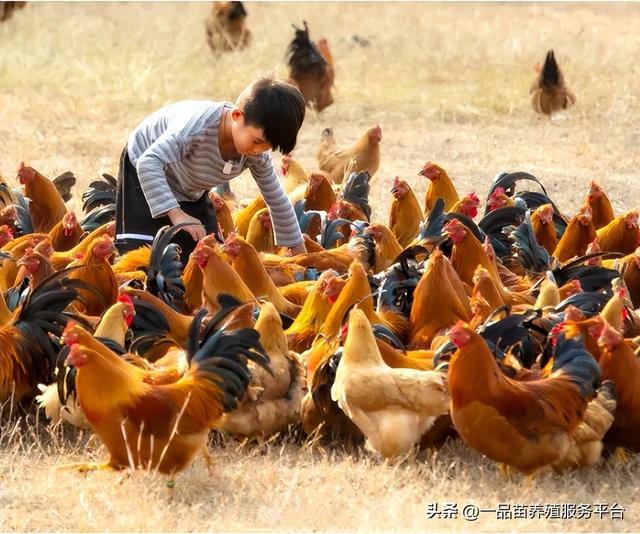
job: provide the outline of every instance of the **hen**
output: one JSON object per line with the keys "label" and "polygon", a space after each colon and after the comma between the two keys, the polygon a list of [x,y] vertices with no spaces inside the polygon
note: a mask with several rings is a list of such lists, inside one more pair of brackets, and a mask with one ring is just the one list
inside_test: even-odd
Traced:
{"label": "hen", "polygon": [[245,26],[247,14],[242,1],[217,1],[214,2],[210,13],[205,22],[207,41],[212,51],[229,51],[243,48],[249,45],[251,40],[251,33]]}

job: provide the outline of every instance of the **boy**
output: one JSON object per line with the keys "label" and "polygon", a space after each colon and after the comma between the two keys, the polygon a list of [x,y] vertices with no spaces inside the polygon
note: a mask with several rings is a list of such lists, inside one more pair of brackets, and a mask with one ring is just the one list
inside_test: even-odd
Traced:
{"label": "boy", "polygon": [[121,156],[116,205],[116,246],[121,253],[152,243],[156,231],[167,224],[193,223],[176,234],[174,241],[182,247],[182,260],[185,264],[199,239],[212,232],[219,233],[215,212],[207,193],[211,187],[223,184],[249,168],[260,189],[272,218],[276,244],[289,248],[292,255],[306,252],[300,228],[292,206],[276,175],[269,150],[274,149],[286,154],[293,150],[305,113],[305,101],[299,90],[290,84],[267,77],[257,81],[243,90],[234,106],[227,102],[197,101],[180,101],[160,109],[141,122],[131,134]]}

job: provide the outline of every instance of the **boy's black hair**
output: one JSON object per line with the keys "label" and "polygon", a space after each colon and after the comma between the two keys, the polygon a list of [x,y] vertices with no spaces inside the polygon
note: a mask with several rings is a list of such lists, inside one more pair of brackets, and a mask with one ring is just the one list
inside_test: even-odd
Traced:
{"label": "boy's black hair", "polygon": [[244,121],[263,130],[266,139],[274,150],[278,150],[284,154],[290,153],[296,145],[298,131],[302,125],[305,115],[305,101],[301,92],[294,86],[286,82],[267,77],[260,79],[245,89],[238,99],[237,106],[244,111]]}

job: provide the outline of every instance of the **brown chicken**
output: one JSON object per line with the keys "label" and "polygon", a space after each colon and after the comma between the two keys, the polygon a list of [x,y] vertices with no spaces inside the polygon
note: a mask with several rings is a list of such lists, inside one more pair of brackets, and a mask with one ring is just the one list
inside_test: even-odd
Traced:
{"label": "brown chicken", "polygon": [[538,207],[531,215],[531,221],[538,244],[544,247],[549,254],[552,255],[557,247],[557,236],[553,220],[554,210],[552,204],[545,204]]}
{"label": "brown chicken", "polygon": [[502,187],[496,187],[491,194],[486,203],[487,205],[487,210],[490,212],[503,207],[511,207],[515,206],[515,202],[511,197],[507,195]]}
{"label": "brown chicken", "polygon": [[244,398],[250,375],[247,363],[249,358],[267,369],[268,364],[260,346],[258,333],[250,328],[227,332],[214,321],[207,325],[200,341],[200,330],[206,311],[196,315],[190,330],[187,357],[189,369],[178,381],[158,386],[145,381],[146,372],[124,360],[106,348],[98,352],[78,343],[77,324],[66,328],[63,338],[70,349],[68,363],[76,367],[76,389],[79,402],[93,430],[105,444],[110,454],[109,462],[100,466],[82,465],[73,467],[80,470],[95,468],[121,469],[126,467],[154,469],[172,476],[187,467],[199,451],[208,459],[207,440],[209,431],[222,414],[236,408],[238,402]]}
{"label": "brown chicken", "polygon": [[81,227],[74,212],[67,212],[64,216],[61,221],[54,226],[49,233],[49,238],[52,246],[55,251],[67,251],[76,246],[78,243],[84,232]]}
{"label": "brown chicken", "polygon": [[469,301],[462,282],[449,261],[440,250],[435,249],[430,255],[425,270],[414,292],[409,321],[409,347],[413,349],[428,349],[435,336],[461,319],[468,321],[471,317],[471,310]]}
{"label": "brown chicken", "polygon": [[209,196],[216,213],[216,217],[220,230],[222,238],[228,236],[231,232],[235,231],[235,226],[231,212],[229,207],[222,197],[214,191],[210,191]]}
{"label": "brown chicken", "polygon": [[265,252],[274,253],[277,249],[275,242],[272,219],[267,208],[263,208],[254,215],[250,222],[245,239],[249,243],[259,252]]}
{"label": "brown chicken", "polygon": [[307,22],[303,21],[304,29],[300,29],[294,26],[295,32],[294,38],[289,45],[287,51],[288,64],[290,68],[289,78],[293,81],[303,95],[307,104],[320,111],[332,104],[334,100],[332,92],[335,78],[333,59],[328,49],[328,45],[325,38],[322,45],[325,54],[310,40]]}
{"label": "brown chicken", "polygon": [[15,10],[22,8],[26,5],[26,1],[13,1],[9,0],[5,1],[3,0],[0,4],[0,23],[5,21],[12,17]]}
{"label": "brown chicken", "polygon": [[309,182],[304,195],[304,206],[305,210],[310,210],[329,211],[336,200],[336,195],[327,177],[320,173],[314,172],[309,175]]}
{"label": "brown chicken", "polygon": [[372,178],[377,171],[380,164],[380,145],[382,138],[382,131],[379,125],[368,130],[352,145],[341,149],[337,147],[331,127],[324,130],[316,154],[320,169],[328,173],[331,180],[338,184],[342,183],[343,179],[353,172],[367,171]]}
{"label": "brown chicken", "polygon": [[585,204],[591,208],[594,227],[597,231],[611,222],[615,217],[612,205],[603,188],[593,179],[590,183],[589,192],[585,201]]}
{"label": "brown chicken", "polygon": [[71,263],[81,258],[86,254],[88,249],[97,237],[98,238],[107,235],[113,239],[115,236],[115,221],[111,221],[99,227],[94,230],[85,237],[74,247],[66,251],[55,251],[52,256],[52,263],[56,271],[64,269]]}
{"label": "brown chicken", "polygon": [[251,373],[251,379],[249,387],[249,398],[240,404],[236,410],[221,417],[215,425],[216,429],[243,437],[256,437],[261,441],[275,433],[286,430],[288,426],[300,420],[300,408],[302,399],[306,391],[304,370],[298,355],[288,350],[287,343],[282,327],[282,322],[276,309],[271,303],[264,303],[254,329],[260,334],[260,342],[270,360],[270,372],[250,362],[248,366]]}
{"label": "brown chicken", "polygon": [[207,41],[212,51],[216,52],[221,51],[230,51],[244,48],[250,44],[251,40],[251,33],[246,26],[246,21],[247,13],[242,2],[238,1],[217,1],[214,2],[210,13],[205,22]]}
{"label": "brown chicken", "polygon": [[533,82],[530,89],[532,107],[536,112],[550,115],[561,110],[567,109],[573,105],[576,101],[576,97],[568,88],[564,80],[564,77],[556,61],[553,50],[549,50],[543,66],[536,65],[536,77]]}
{"label": "brown chicken", "polygon": [[423,215],[419,203],[415,194],[406,181],[400,179],[396,175],[391,192],[394,198],[391,205],[389,220],[389,227],[396,237],[401,247],[405,248],[415,239],[419,232],[419,226],[423,219]]}
{"label": "brown chicken", "polygon": [[63,199],[52,181],[47,178],[31,167],[25,166],[24,162],[21,162],[18,172],[18,178],[21,184],[24,185],[24,195],[30,199],[29,205],[29,209],[35,232],[49,232],[56,224],[62,220],[66,212],[66,207]]}
{"label": "brown chicken", "polygon": [[634,252],[640,243],[640,231],[638,228],[638,211],[632,210],[626,214],[616,218],[596,232],[599,245],[602,251],[613,252],[618,252],[626,255]]}
{"label": "brown chicken", "polygon": [[[448,382],[451,399],[451,414],[453,422],[460,435],[467,444],[495,461],[511,466],[526,475],[531,475],[548,466],[562,461],[575,444],[573,434],[584,420],[588,402],[595,397],[595,385],[599,382],[600,372],[597,364],[584,348],[580,340],[557,340],[551,372],[548,377],[525,382],[513,380],[504,375],[482,337],[463,323],[458,323],[449,332],[457,350],[451,358],[448,374]],[[584,457],[585,465],[592,465],[599,459],[599,455]]]}
{"label": "brown chicken", "polygon": [[363,310],[355,309],[349,313],[348,331],[342,355],[331,391],[331,397],[366,436],[368,446],[387,458],[408,453],[432,426],[436,418],[446,413],[448,408],[448,400],[445,376],[438,372],[407,369],[392,369],[384,361],[376,344],[370,324]]}
{"label": "brown chicken", "polygon": [[425,216],[432,211],[434,205],[438,198],[443,198],[445,205],[444,210],[448,211],[459,201],[459,197],[454,185],[445,170],[441,167],[431,162],[427,162],[418,174],[427,178],[429,182],[425,197],[424,212]]}
{"label": "brown chicken", "polygon": [[72,271],[68,277],[73,280],[82,280],[97,290],[97,294],[88,290],[82,289],[79,292],[84,301],[77,304],[77,309],[83,313],[92,316],[99,316],[118,299],[118,284],[109,260],[116,250],[112,239],[107,234],[94,240],[89,246],[86,255],[70,265],[72,267],[78,266],[83,268]]}
{"label": "brown chicken", "polygon": [[372,237],[375,243],[375,257],[372,269],[374,273],[378,273],[388,268],[404,250],[390,229],[382,224],[375,223],[368,226],[363,233]]}
{"label": "brown chicken", "polygon": [[473,192],[466,194],[457,202],[451,207],[451,212],[459,213],[474,220],[478,213],[478,209],[480,205],[480,200],[477,194]]}
{"label": "brown chicken", "polygon": [[591,209],[585,205],[579,209],[577,213],[570,220],[553,254],[559,261],[564,262],[574,257],[578,257],[584,255],[588,246],[596,237],[596,232],[593,223]]}
{"label": "brown chicken", "polygon": [[266,207],[266,204],[263,197],[259,194],[252,202],[242,209],[234,213],[233,216],[234,225],[240,236],[246,238],[250,223],[255,214]]}
{"label": "brown chicken", "polygon": [[274,305],[278,311],[293,317],[297,316],[301,309],[299,305],[293,303],[284,298],[270,277],[262,264],[255,248],[249,243],[236,234],[232,234],[226,239],[222,248],[231,260],[231,265],[254,295],[259,298],[265,298]]}
{"label": "brown chicken", "polygon": [[604,441],[613,445],[626,447],[636,451],[640,451],[640,362],[620,332],[604,321],[598,340],[601,353],[599,360],[603,380],[611,380],[615,383],[617,399],[617,406],[615,414],[615,420]]}

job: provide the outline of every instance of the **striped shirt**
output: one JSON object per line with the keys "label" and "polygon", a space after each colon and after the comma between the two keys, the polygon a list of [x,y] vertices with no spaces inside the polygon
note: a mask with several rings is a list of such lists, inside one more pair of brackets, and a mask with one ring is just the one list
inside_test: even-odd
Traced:
{"label": "striped shirt", "polygon": [[194,201],[201,197],[203,193],[214,186],[221,185],[235,177],[248,168],[257,184],[269,210],[273,224],[275,239],[278,246],[291,247],[301,244],[303,240],[299,225],[292,206],[274,170],[270,151],[253,156],[243,156],[238,160],[225,161],[220,154],[218,143],[219,129],[223,108],[233,109],[231,103],[207,101],[180,101],[161,108],[141,122],[129,136],[128,153],[131,162],[136,167],[141,187],[154,219],[163,216],[168,211],[179,206],[178,201]]}

